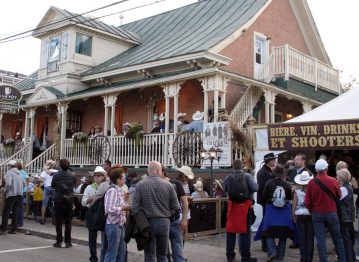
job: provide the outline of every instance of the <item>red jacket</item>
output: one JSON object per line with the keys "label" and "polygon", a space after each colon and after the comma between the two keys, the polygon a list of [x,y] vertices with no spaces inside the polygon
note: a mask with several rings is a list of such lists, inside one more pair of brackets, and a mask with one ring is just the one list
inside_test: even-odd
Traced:
{"label": "red jacket", "polygon": [[[305,198],[305,204],[309,211],[312,212],[325,213],[336,212],[337,210],[335,201],[328,196],[318,185],[313,178],[308,184],[306,193]],[[325,173],[320,173],[322,174],[318,174],[316,178],[320,180],[333,194],[339,198],[341,197],[341,192],[337,180],[329,176]]]}
{"label": "red jacket", "polygon": [[252,208],[252,201],[250,200],[246,200],[245,202],[241,203],[235,203],[229,200],[228,201],[227,222],[226,227],[226,231],[230,233],[236,233],[243,234],[247,233],[248,229],[248,220],[247,222],[249,208]]}

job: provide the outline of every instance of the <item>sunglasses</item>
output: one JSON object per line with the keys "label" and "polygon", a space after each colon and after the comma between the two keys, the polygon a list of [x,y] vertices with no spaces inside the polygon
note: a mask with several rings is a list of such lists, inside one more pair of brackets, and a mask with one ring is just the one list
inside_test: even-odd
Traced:
{"label": "sunglasses", "polygon": [[99,177],[104,175],[97,174],[92,175],[95,177]]}

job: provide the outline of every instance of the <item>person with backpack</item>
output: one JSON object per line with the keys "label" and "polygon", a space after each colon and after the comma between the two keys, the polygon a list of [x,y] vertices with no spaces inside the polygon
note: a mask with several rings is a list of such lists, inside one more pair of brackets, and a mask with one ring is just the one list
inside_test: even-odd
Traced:
{"label": "person with backpack", "polygon": [[[264,188],[268,180],[272,179],[273,178],[272,173],[272,168],[274,168],[276,164],[276,159],[277,157],[272,152],[265,155],[264,156],[264,161],[263,159],[264,164],[261,168],[257,173],[257,177],[256,175],[258,185],[257,198],[257,203],[261,205],[262,207],[262,212],[264,218],[265,212],[265,201],[262,201],[262,196]],[[263,252],[267,252],[267,247],[265,238],[264,238],[260,241],[262,241],[262,250]]]}
{"label": "person with backpack", "polygon": [[[94,196],[96,193],[100,185],[104,180],[105,178],[106,172],[101,166],[97,166],[94,171],[93,176],[94,183],[86,187],[82,199],[82,206],[88,208],[90,207],[93,202],[94,198]],[[95,230],[89,229],[89,238],[88,242],[90,254],[89,262],[94,262],[98,261],[97,252],[97,234],[98,230]]]}
{"label": "person with backpack", "polygon": [[235,258],[235,254],[234,250],[236,242],[236,234],[238,234],[238,243],[241,256],[241,261],[246,262],[254,262],[258,260],[251,257],[250,249],[251,243],[251,233],[250,226],[253,222],[253,193],[257,191],[258,187],[253,176],[243,171],[242,161],[236,158],[233,162],[233,172],[225,178],[223,183],[224,191],[228,194],[229,200],[227,215],[227,219],[226,232],[227,230],[226,254],[228,262],[233,262]]}
{"label": "person with backpack", "polygon": [[[286,242],[286,238],[293,238],[295,229],[291,213],[291,205],[289,202],[292,198],[291,185],[284,180],[286,174],[284,166],[277,164],[272,172],[274,178],[267,182],[264,188],[262,198],[262,204],[265,204],[265,213],[254,240],[258,240],[263,237],[266,239],[268,260],[266,261],[283,260],[285,254]],[[277,246],[275,240],[277,237],[279,240]]]}

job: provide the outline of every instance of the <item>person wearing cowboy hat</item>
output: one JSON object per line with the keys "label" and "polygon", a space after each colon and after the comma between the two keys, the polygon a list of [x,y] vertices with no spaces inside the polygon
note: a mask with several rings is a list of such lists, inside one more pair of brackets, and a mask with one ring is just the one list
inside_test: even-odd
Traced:
{"label": "person wearing cowboy hat", "polygon": [[[93,203],[94,197],[101,183],[104,182],[105,178],[106,172],[102,167],[103,166],[96,166],[95,171],[90,173],[93,177],[93,181],[94,181],[91,185],[87,186],[83,194],[82,201],[82,206],[85,208],[89,208],[92,203]],[[91,230],[89,230],[89,238],[88,242],[90,254],[90,256],[89,260],[92,261],[98,261],[97,252],[97,231]]]}
{"label": "person wearing cowboy hat", "polygon": [[204,112],[197,111],[192,115],[192,119],[193,121],[187,126],[186,130],[190,132],[203,132],[203,128],[204,120],[203,122]]}
{"label": "person wearing cowboy hat", "polygon": [[159,117],[158,119],[160,122],[160,132],[165,132],[165,119],[166,117],[165,112],[162,112]]}
{"label": "person wearing cowboy hat", "polygon": [[293,215],[293,219],[297,226],[297,231],[299,238],[299,244],[301,257],[301,261],[312,261],[314,252],[314,231],[311,214],[304,204],[307,185],[312,178],[313,178],[308,171],[303,171],[294,177],[294,182],[298,185],[295,189],[293,195],[293,201],[292,205]]}
{"label": "person wearing cowboy hat", "polygon": [[44,187],[43,194],[43,198],[41,210],[41,217],[40,224],[45,224],[45,218],[46,208],[48,204],[50,197],[54,197],[54,191],[51,185],[54,173],[58,172],[59,171],[55,169],[56,163],[56,161],[50,159],[48,160],[47,160],[43,168],[43,172],[40,175],[40,179],[43,183]]}
{"label": "person wearing cowboy hat", "polygon": [[205,191],[204,190],[203,181],[202,183],[202,178],[198,178],[195,184],[193,184],[194,188],[195,188],[195,192],[192,193],[191,196],[194,199],[199,199],[208,198],[209,196],[207,192]]}
{"label": "person wearing cowboy hat", "polygon": [[8,219],[11,211],[12,213],[12,220],[11,229],[7,232],[11,234],[16,234],[19,206],[23,204],[21,202],[23,191],[22,193],[24,183],[21,177],[20,172],[17,167],[17,162],[11,159],[8,163],[9,168],[7,172],[6,172],[4,176],[5,184],[5,198],[4,207],[2,215],[2,220],[0,230],[0,235],[5,235],[8,228]]}
{"label": "person wearing cowboy hat", "polygon": [[180,113],[182,112],[178,113],[177,118],[178,116],[178,121],[177,132],[180,133],[186,131],[186,128],[189,123],[184,117],[186,116],[186,113]]}
{"label": "person wearing cowboy hat", "polygon": [[224,192],[223,184],[223,180],[220,179],[220,180],[215,179],[213,183],[213,190],[212,188],[213,196],[214,198],[225,197],[226,197],[226,192]]}
{"label": "person wearing cowboy hat", "polygon": [[[272,152],[265,155],[263,160],[264,164],[260,170],[258,171],[257,176],[258,189],[257,194],[257,203],[261,205],[263,210],[263,215],[264,217],[265,209],[265,200],[262,199],[262,196],[265,185],[267,181],[273,178],[272,173],[272,169],[275,166],[277,157]],[[262,250],[263,252],[267,252],[267,248],[265,239],[262,239]]]}

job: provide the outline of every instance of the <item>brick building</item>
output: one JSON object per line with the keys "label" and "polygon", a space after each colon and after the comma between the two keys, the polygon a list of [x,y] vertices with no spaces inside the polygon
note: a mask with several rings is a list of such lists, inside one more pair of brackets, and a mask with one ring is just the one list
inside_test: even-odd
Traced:
{"label": "brick building", "polygon": [[[154,16],[116,27],[51,6],[32,35],[40,39],[42,44],[39,70],[31,77],[16,85],[23,92],[22,111],[19,115],[3,115],[3,136],[9,137],[20,130],[28,142],[34,133],[47,148],[43,157],[30,164],[40,167],[45,158],[53,155],[57,130],[60,136],[60,154],[78,165],[91,164],[88,155],[74,153],[75,144],[71,137],[71,132],[83,131],[87,133],[92,126],[101,125],[108,136],[112,151],[110,155],[111,160],[131,166],[144,165],[148,159],[153,158],[170,165],[174,164],[169,150],[176,136],[178,112],[186,113],[188,121],[196,110],[204,113],[204,121],[217,121],[219,110],[226,110],[240,126],[244,126],[249,118],[255,117],[257,124],[281,122],[298,115],[332,99],[340,94],[339,72],[332,67],[306,1],[286,0],[209,0],[202,1]],[[123,123],[141,122],[145,133],[149,133],[153,126],[153,121],[162,113],[166,114],[166,128],[164,134],[145,134],[142,147],[137,147],[123,136]],[[142,156],[149,150],[156,150],[147,159]],[[172,122],[173,130],[169,129]]]}

